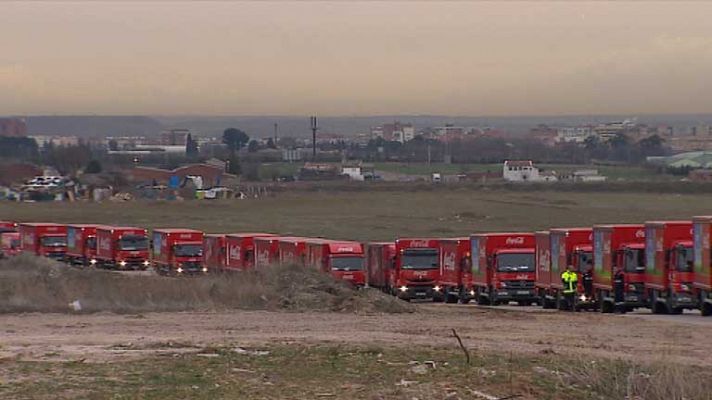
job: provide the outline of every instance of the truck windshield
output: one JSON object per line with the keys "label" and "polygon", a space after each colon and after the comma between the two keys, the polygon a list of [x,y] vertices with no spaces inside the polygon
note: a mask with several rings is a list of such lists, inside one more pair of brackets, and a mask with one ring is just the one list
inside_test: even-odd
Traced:
{"label": "truck windshield", "polygon": [[406,249],[402,255],[402,269],[434,269],[438,268],[438,258],[439,254],[437,249]]}
{"label": "truck windshield", "polygon": [[347,257],[331,257],[331,269],[338,271],[356,271],[363,270],[364,261],[364,257],[351,256]]}
{"label": "truck windshield", "polygon": [[531,253],[505,253],[497,255],[497,270],[500,272],[531,272],[535,271],[535,256]]}
{"label": "truck windshield", "polygon": [[88,237],[86,241],[86,247],[89,249],[96,249],[96,238],[94,237]]}
{"label": "truck windshield", "polygon": [[119,246],[120,250],[130,251],[143,250],[148,249],[148,241],[147,237],[139,235],[126,235],[121,237],[119,241]]}
{"label": "truck windshield", "polygon": [[575,269],[579,272],[586,272],[587,268],[592,265],[593,261],[592,252],[584,252],[582,251],[577,253],[577,258],[578,263]]}
{"label": "truck windshield", "polygon": [[175,256],[184,257],[197,257],[202,256],[202,246],[198,244],[180,244],[174,246]]}
{"label": "truck windshield", "polygon": [[691,246],[678,246],[677,251],[676,270],[680,272],[692,272],[694,263],[694,252]]}
{"label": "truck windshield", "polygon": [[624,264],[626,272],[645,272],[645,258],[644,249],[625,249],[625,257]]}
{"label": "truck windshield", "polygon": [[41,238],[41,245],[44,247],[63,247],[67,245],[67,241],[65,236],[46,236]]}

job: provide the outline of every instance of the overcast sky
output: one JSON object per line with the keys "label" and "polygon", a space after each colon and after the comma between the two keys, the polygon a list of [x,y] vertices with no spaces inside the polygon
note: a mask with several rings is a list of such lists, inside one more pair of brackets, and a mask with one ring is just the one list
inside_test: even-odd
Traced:
{"label": "overcast sky", "polygon": [[461,2],[455,3],[366,2],[268,3],[206,2],[111,3],[87,1],[72,3],[3,3],[0,7],[0,114],[107,114],[324,115],[423,114],[470,115],[517,115],[685,113],[712,112],[712,2],[668,3]]}

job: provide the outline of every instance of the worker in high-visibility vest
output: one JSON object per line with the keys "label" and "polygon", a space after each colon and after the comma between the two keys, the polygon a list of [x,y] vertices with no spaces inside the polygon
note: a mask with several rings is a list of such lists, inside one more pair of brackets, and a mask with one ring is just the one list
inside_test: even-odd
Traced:
{"label": "worker in high-visibility vest", "polygon": [[564,298],[566,302],[566,309],[572,311],[574,310],[575,306],[575,297],[577,290],[577,285],[578,277],[576,272],[572,271],[571,267],[567,265],[565,271],[561,275],[563,286],[563,292]]}

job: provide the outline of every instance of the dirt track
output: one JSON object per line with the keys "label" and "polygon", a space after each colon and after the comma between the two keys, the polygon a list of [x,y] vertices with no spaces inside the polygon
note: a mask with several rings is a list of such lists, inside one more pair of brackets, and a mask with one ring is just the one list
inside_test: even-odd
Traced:
{"label": "dirt track", "polygon": [[665,359],[688,364],[712,366],[712,337],[707,333],[711,325],[631,316],[616,316],[587,313],[574,314],[526,310],[498,310],[468,306],[452,306],[421,304],[415,314],[397,314],[361,315],[337,313],[299,313],[256,311],[153,313],[138,315],[95,314],[91,315],[44,314],[0,315],[0,358],[13,358],[23,360],[63,360],[110,361],[145,357],[160,352],[198,351],[205,346],[220,345],[260,346],[273,342],[332,343],[390,347],[429,346],[457,346],[450,329],[455,328],[468,347],[482,351],[526,353],[552,353],[594,357],[634,359],[641,362]]}

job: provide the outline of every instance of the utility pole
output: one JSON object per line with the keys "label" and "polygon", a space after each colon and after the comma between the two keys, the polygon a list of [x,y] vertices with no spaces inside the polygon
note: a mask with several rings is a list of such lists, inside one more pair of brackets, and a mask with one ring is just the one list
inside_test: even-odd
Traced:
{"label": "utility pole", "polygon": [[312,160],[316,162],[316,133],[318,129],[317,121],[317,117],[315,116],[311,116],[310,119],[311,131],[312,129],[313,149]]}
{"label": "utility pole", "polygon": [[275,146],[277,146],[278,138],[278,123],[274,123],[274,138]]}

